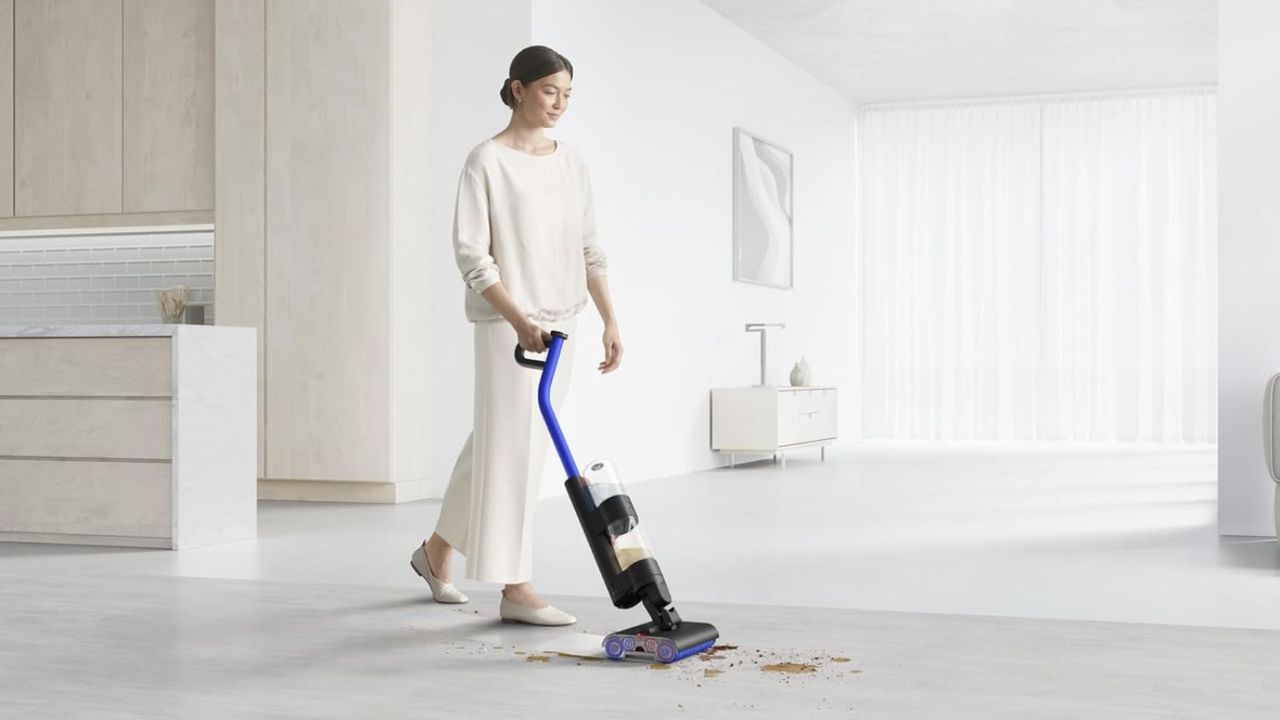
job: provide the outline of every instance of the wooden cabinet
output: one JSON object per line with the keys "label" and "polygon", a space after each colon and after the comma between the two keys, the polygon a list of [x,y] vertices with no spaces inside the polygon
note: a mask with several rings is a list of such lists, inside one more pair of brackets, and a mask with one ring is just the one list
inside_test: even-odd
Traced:
{"label": "wooden cabinet", "polygon": [[124,0],[123,11],[124,50],[123,55],[123,211],[127,213],[209,209],[213,208],[213,106],[214,8],[211,0]]}
{"label": "wooden cabinet", "polygon": [[15,222],[0,228],[19,229],[21,218],[50,218],[45,227],[79,224],[58,219],[93,216],[92,224],[147,224],[150,213],[156,222],[173,222],[174,214],[204,211],[211,217],[214,178],[213,103],[214,0],[8,0],[0,5],[0,101],[11,105],[0,114],[0,216],[15,216]]}
{"label": "wooden cabinet", "polygon": [[711,449],[729,454],[732,467],[735,454],[756,453],[770,453],[781,455],[785,466],[785,452],[801,448],[819,447],[825,460],[825,447],[837,438],[836,387],[765,387],[714,388],[711,393]]}
{"label": "wooden cabinet", "polygon": [[172,540],[172,356],[168,337],[42,338],[0,337],[0,540],[169,547]]}
{"label": "wooden cabinet", "polygon": [[392,317],[373,297],[387,297],[391,269],[390,216],[390,4],[345,4],[279,0],[268,3],[266,14],[266,229],[265,264],[266,390],[267,478],[355,481],[391,477],[389,441],[392,432],[390,358]]}
{"label": "wooden cabinet", "polygon": [[14,0],[14,211],[18,216],[122,213],[122,37],[120,0]]}

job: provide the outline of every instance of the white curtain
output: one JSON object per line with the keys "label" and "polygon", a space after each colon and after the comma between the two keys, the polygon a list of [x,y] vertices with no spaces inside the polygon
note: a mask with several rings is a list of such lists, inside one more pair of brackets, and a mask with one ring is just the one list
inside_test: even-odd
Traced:
{"label": "white curtain", "polygon": [[942,106],[902,106],[865,109],[859,117],[860,434],[865,438],[1190,443],[1216,443],[1216,213],[1215,102],[1211,91],[988,102]]}

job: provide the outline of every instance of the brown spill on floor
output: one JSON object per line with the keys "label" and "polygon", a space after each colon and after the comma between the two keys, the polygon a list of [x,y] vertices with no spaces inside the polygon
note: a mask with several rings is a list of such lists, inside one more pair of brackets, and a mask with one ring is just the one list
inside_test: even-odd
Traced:
{"label": "brown spill on floor", "polygon": [[544,655],[529,655],[526,659],[527,662],[541,662],[546,663],[550,662],[551,657]]}
{"label": "brown spill on floor", "polygon": [[720,652],[730,651],[739,649],[737,645],[717,645],[699,654],[700,659],[703,661],[710,661],[715,660]]}
{"label": "brown spill on floor", "polygon": [[722,674],[724,671],[720,669],[708,668],[704,670],[704,677],[716,677]]}
{"label": "brown spill on floor", "polygon": [[815,665],[804,663],[784,662],[761,666],[760,669],[765,672],[773,672],[793,674],[801,674],[814,673],[818,670]]}
{"label": "brown spill on floor", "polygon": [[671,670],[672,666],[666,663],[656,662],[658,663],[652,663],[648,666],[650,670],[665,670],[663,671]]}

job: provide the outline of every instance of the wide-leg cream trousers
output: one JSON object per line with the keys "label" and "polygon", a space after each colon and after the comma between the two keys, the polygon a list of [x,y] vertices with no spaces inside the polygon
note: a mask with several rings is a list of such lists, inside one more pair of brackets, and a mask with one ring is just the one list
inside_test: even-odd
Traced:
{"label": "wide-leg cream trousers", "polygon": [[[543,471],[552,442],[536,401],[541,370],[518,365],[513,357],[518,335],[506,320],[474,322],[475,368],[473,428],[455,462],[435,531],[466,559],[466,579],[507,584],[525,583],[532,578],[532,545],[535,513]],[[564,320],[539,323],[546,331],[559,330],[570,336],[563,344],[552,387],[552,405],[558,412],[570,382],[576,340],[576,315]]]}

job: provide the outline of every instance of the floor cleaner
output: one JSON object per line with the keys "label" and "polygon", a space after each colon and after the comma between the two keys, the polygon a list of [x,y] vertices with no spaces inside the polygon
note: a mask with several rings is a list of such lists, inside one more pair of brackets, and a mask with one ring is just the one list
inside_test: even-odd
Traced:
{"label": "floor cleaner", "polygon": [[671,663],[712,648],[719,634],[712,624],[683,620],[676,610],[661,570],[640,528],[636,511],[612,464],[604,459],[588,462],[586,474],[580,473],[562,432],[551,403],[551,385],[567,333],[551,331],[545,360],[530,359],[518,344],[515,349],[515,359],[521,366],[542,370],[538,391],[538,404],[566,474],[565,487],[613,603],[618,609],[628,609],[642,603],[651,621],[608,634],[602,642],[606,656],[617,661],[629,656],[647,656],[663,663]]}

